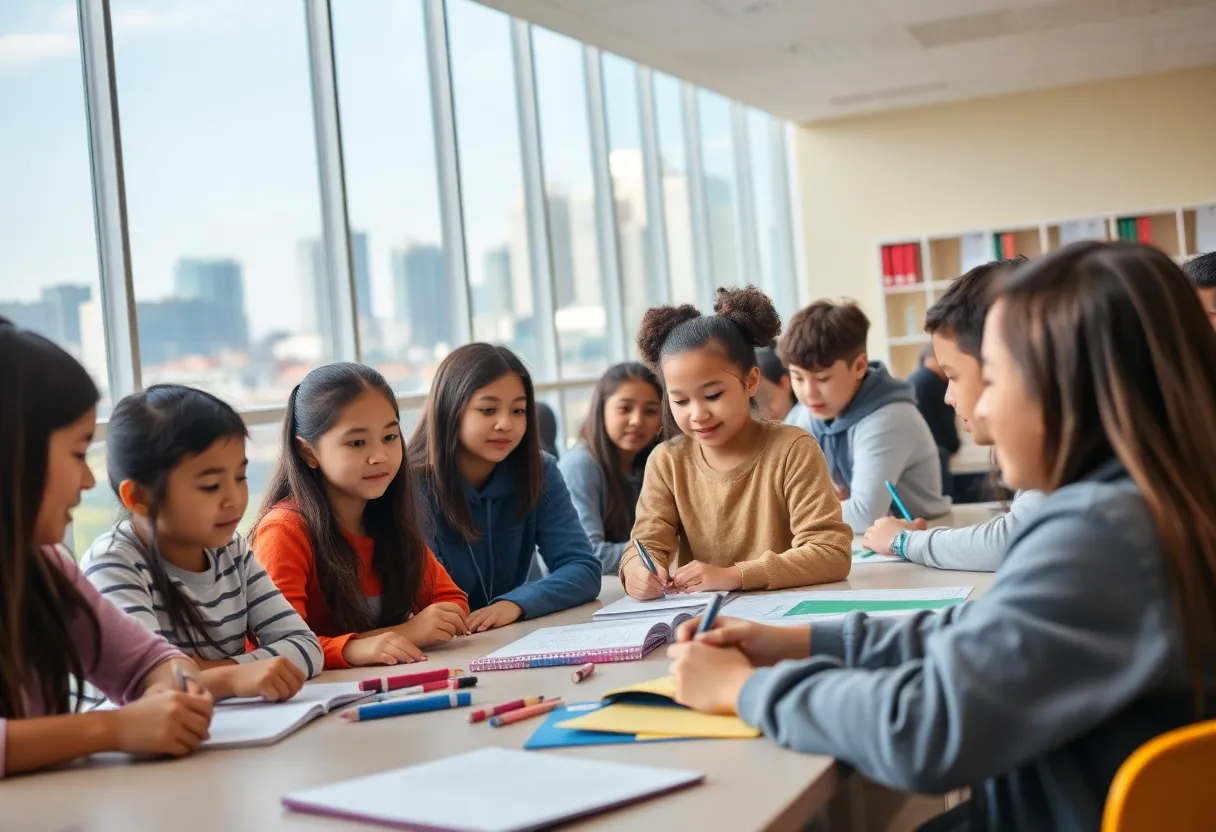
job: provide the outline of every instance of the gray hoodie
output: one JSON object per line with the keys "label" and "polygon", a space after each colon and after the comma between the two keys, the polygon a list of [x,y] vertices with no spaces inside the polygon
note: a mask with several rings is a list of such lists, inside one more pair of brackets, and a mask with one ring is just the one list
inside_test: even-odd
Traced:
{"label": "gray hoodie", "polygon": [[1045,497],[1041,491],[1027,490],[1016,493],[1007,511],[983,523],[961,528],[944,527],[911,532],[907,540],[905,555],[909,561],[941,569],[991,572],[996,570],[1006,552],[1009,539],[1019,524],[1025,521],[1027,516],[1041,504]]}
{"label": "gray hoodie", "polygon": [[[972,829],[1011,830],[1097,830],[1109,785],[1120,764],[1147,739],[1196,719],[1181,635],[1175,623],[1161,545],[1142,493],[1114,459],[1083,480],[1055,491],[1014,533],[992,587],[978,599],[945,611],[898,618],[871,618],[859,613],[812,625],[812,658],[754,672],[737,702],[741,716],[779,743],[802,751],[837,756],[879,782],[907,791],[935,793],[972,786]],[[1216,655],[1207,654],[1207,691],[1216,687]],[[1216,694],[1210,694],[1205,712],[1213,713]]]}

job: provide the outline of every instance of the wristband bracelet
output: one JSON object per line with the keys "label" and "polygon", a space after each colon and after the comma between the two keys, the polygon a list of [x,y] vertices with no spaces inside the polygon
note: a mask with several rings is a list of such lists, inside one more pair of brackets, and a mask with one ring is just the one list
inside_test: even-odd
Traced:
{"label": "wristband bracelet", "polygon": [[899,531],[893,540],[891,546],[892,553],[896,556],[907,561],[906,548],[907,542],[911,534],[907,529]]}

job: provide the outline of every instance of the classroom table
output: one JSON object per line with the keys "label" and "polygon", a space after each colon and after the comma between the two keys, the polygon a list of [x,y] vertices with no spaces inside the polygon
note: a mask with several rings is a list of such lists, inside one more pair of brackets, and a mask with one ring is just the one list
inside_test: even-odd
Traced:
{"label": "classroom table", "polygon": [[[285,812],[279,800],[286,793],[495,745],[518,750],[541,721],[531,720],[502,729],[467,724],[467,708],[350,724],[330,713],[277,744],[257,749],[205,751],[180,760],[132,763],[120,755],[105,755],[67,769],[0,780],[0,829],[17,831],[130,832],[155,829],[176,832],[225,832],[229,830],[329,830],[377,827]],[[591,747],[535,752],[703,771],[705,784],[582,821],[570,828],[595,830],[688,829],[802,829],[836,792],[842,779],[834,758],[794,753],[761,739],[698,741]],[[573,685],[570,667],[481,673],[474,694],[475,708],[529,695],[564,696],[567,702],[592,701],[613,688],[665,675],[668,665],[661,648],[642,661],[598,665],[590,680]],[[619,579],[606,576],[599,601],[555,615],[458,640],[434,651],[420,668],[461,667],[539,627],[584,622],[596,608],[622,597]],[[825,589],[861,589],[974,585],[973,599],[990,584],[990,574],[942,571],[905,563],[857,564],[848,580],[821,587]],[[319,681],[353,680],[383,675],[383,668],[325,672]],[[477,799],[477,782],[468,784],[470,799]]]}

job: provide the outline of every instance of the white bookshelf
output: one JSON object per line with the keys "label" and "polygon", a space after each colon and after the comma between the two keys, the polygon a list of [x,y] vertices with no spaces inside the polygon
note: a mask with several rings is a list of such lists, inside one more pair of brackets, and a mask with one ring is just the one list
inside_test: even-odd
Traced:
{"label": "white bookshelf", "polygon": [[[1216,250],[1216,201],[1202,204],[1170,207],[1147,211],[1118,212],[1039,223],[927,235],[918,239],[910,237],[885,240],[878,244],[878,279],[883,299],[880,316],[883,335],[890,354],[889,366],[893,375],[904,378],[917,367],[920,353],[929,340],[922,330],[926,311],[949,287],[954,279],[974,267],[997,258],[997,241],[1000,235],[1012,235],[1013,253],[1033,258],[1079,239],[1118,240],[1120,218],[1142,218],[1151,235],[1150,242],[1181,264],[1194,256]],[[885,246],[914,244],[919,255],[920,282],[905,285],[887,286],[883,283],[882,250]]]}

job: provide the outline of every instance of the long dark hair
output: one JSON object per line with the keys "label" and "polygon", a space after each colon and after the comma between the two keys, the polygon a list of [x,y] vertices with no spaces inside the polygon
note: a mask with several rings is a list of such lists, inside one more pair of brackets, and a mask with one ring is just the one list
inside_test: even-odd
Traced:
{"label": "long dark hair", "polygon": [[[222,438],[247,438],[247,430],[241,418],[232,407],[209,393],[181,385],[156,385],[122,399],[115,408],[107,425],[106,450],[108,476],[111,487],[121,501],[120,486],[123,481],[131,481],[143,487],[149,494],[148,513],[149,538],[147,542],[149,557],[145,558],[155,588],[163,598],[170,631],[175,634],[175,643],[187,645],[194,652],[204,644],[220,650],[198,609],[184,598],[169,576],[159,552],[157,533],[158,519],[166,497],[170,473],[184,458],[202,453]],[[144,548],[138,537],[120,527],[114,535],[127,537],[139,550]]]}
{"label": "long dark hair", "polygon": [[0,717],[10,719],[27,716],[24,692],[35,691],[42,697],[42,710],[49,714],[68,712],[73,683],[79,698],[86,672],[72,629],[82,624],[93,641],[92,656],[100,655],[100,626],[96,615],[72,581],[34,543],[35,528],[48,476],[48,449],[52,433],[76,422],[98,403],[100,393],[84,368],[61,348],[41,336],[20,329],[0,317],[0,479],[0,645]]}
{"label": "long dark hair", "polygon": [[358,557],[334,515],[323,488],[323,473],[308,466],[300,452],[298,439],[313,445],[334,426],[344,408],[369,389],[381,393],[399,419],[399,407],[390,386],[378,371],[357,363],[335,363],[312,370],[290,394],[283,427],[279,460],[270,481],[261,511],[261,517],[284,501],[303,518],[314,555],[321,592],[336,624],[343,630],[357,632],[400,623],[410,615],[422,584],[426,546],[419,528],[416,489],[405,459],[383,495],[367,502],[363,517],[366,533],[374,542],[372,568],[381,584],[380,611],[378,618],[369,610],[360,582]]}
{"label": "long dark hair", "polygon": [[471,343],[458,348],[446,357],[438,368],[424,412],[409,442],[409,463],[434,492],[440,514],[467,541],[477,540],[480,533],[470,513],[463,489],[464,480],[457,465],[461,450],[460,425],[465,408],[478,390],[512,372],[520,377],[526,396],[526,431],[521,442],[503,462],[513,466],[517,478],[518,518],[526,517],[539,502],[543,484],[543,465],[533,381],[527,367],[509,348],[483,343]]}
{"label": "long dark hair", "polygon": [[1034,398],[1041,405],[1045,423],[1045,455],[1051,490],[1076,481],[1105,460],[1116,456],[1142,491],[1161,541],[1170,588],[1183,635],[1197,713],[1203,714],[1205,649],[1211,645],[1216,624],[1216,467],[1212,463],[1212,439],[1216,434],[1216,338],[1182,270],[1159,249],[1133,243],[1078,242],[1015,270],[998,288],[1001,333]]}
{"label": "long dark hair", "polygon": [[[638,330],[636,342],[642,360],[662,380],[662,358],[717,344],[739,369],[742,377],[758,366],[755,348],[768,346],[781,331],[781,320],[770,298],[757,288],[751,285],[736,289],[718,288],[712,315],[702,315],[693,305],[651,307],[644,315]],[[681,435],[670,409],[670,404],[664,395],[663,416],[666,436],[678,439]],[[754,398],[752,402],[753,412],[759,413]]]}
{"label": "long dark hair", "polygon": [[[592,394],[588,414],[581,427],[579,437],[599,467],[606,486],[604,514],[603,518],[605,538],[614,542],[627,541],[635,519],[636,503],[631,499],[629,483],[621,470],[619,450],[609,437],[606,429],[604,413],[606,403],[626,381],[641,381],[654,388],[661,408],[663,400],[662,388],[655,375],[644,365],[638,362],[627,362],[613,366],[601,377]],[[647,459],[658,440],[657,435],[655,440],[640,451],[634,461],[634,468],[644,468]]]}

